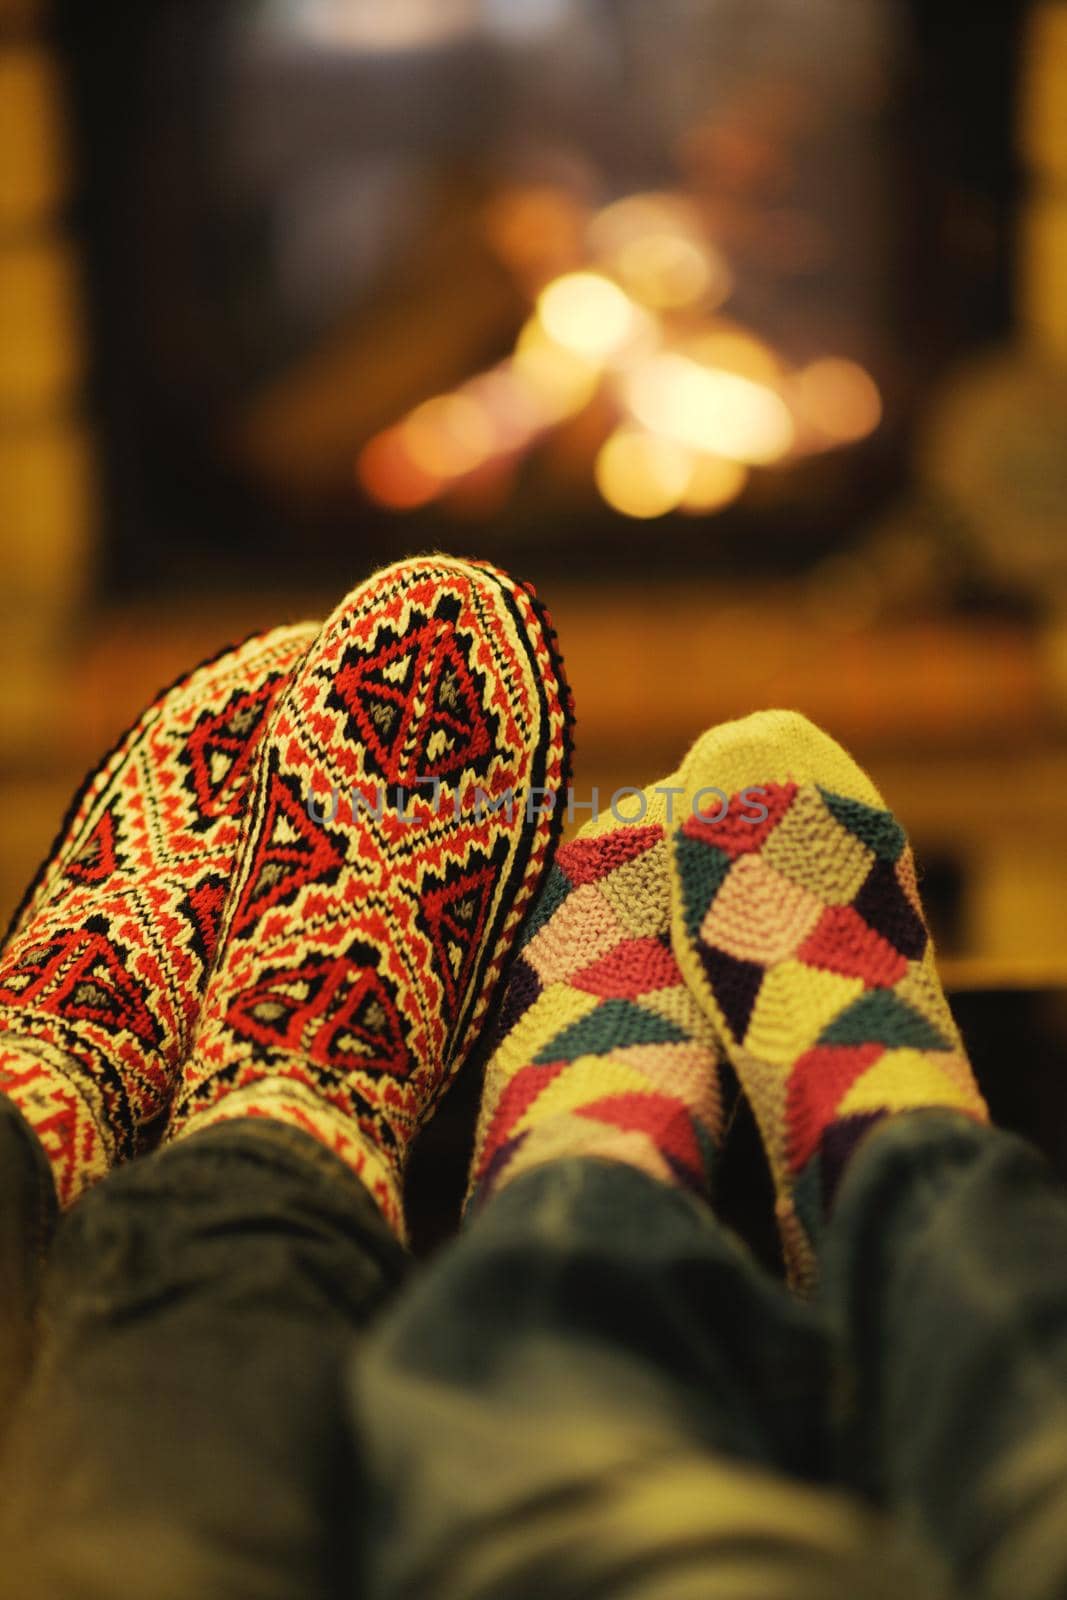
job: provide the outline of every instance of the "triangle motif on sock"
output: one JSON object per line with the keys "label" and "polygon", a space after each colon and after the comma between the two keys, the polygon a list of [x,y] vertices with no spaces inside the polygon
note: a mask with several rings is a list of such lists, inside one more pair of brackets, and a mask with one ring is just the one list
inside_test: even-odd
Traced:
{"label": "triangle motif on sock", "polygon": [[786,1091],[786,1124],[788,1131],[788,1161],[792,1171],[799,1172],[818,1148],[826,1128],[834,1119],[837,1107],[854,1084],[886,1052],[883,1044],[869,1040],[861,1043],[820,1044],[803,1053],[792,1066]]}
{"label": "triangle motif on sock", "polygon": [[908,963],[902,954],[858,915],[853,906],[828,906],[812,931],[797,950],[797,959],[821,970],[862,978],[868,987],[890,987],[906,975]]}
{"label": "triangle motif on sock", "polygon": [[419,901],[419,921],[429,936],[434,954],[434,966],[444,989],[446,1021],[451,1024],[469,990],[471,976],[483,946],[486,927],[497,871],[492,863],[487,863],[444,883],[427,877]]}
{"label": "triangle motif on sock", "polygon": [[765,974],[765,968],[758,963],[734,957],[714,946],[709,946],[701,942],[697,946],[702,966],[716,1002],[734,1038],[739,1042],[743,1041]]}
{"label": "triangle motif on sock", "polygon": [[864,994],[845,1009],[825,1028],[818,1041],[820,1045],[860,1045],[874,1042],[887,1048],[912,1048],[922,1050],[949,1051],[954,1047],[922,1013],[888,989],[877,989]]}
{"label": "triangle motif on sock", "polygon": [[304,1030],[309,1019],[321,1012],[330,995],[344,976],[334,958],[316,957],[298,966],[267,973],[253,986],[240,993],[231,1003],[226,1014],[226,1020],[238,1036],[267,1048],[274,1047],[294,1050],[302,1047]]}
{"label": "triangle motif on sock", "polygon": [[273,677],[254,688],[235,695],[219,713],[202,715],[192,730],[185,736],[181,759],[188,765],[190,786],[197,803],[201,827],[223,815],[235,815],[239,808],[241,791],[258,741],[257,735],[282,683],[281,677]]}
{"label": "triangle motif on sock", "polygon": [[388,784],[413,786],[418,778],[447,779],[472,768],[483,770],[494,743],[489,723],[481,708],[482,697],[474,676],[457,643],[454,630],[438,621],[422,619],[400,638],[392,635],[369,656],[352,647],[332,683],[328,701],[349,716],[352,734],[362,743],[366,763]]}
{"label": "triangle motif on sock", "polygon": [[675,986],[682,982],[681,973],[668,945],[653,937],[623,939],[605,955],[573,975],[569,981],[574,988],[603,998],[632,999],[642,994]]}
{"label": "triangle motif on sock", "polygon": [[214,960],[219,928],[227,890],[226,880],[218,874],[211,874],[188,891],[176,908],[188,921],[193,931],[193,945],[205,968]]}
{"label": "triangle motif on sock", "polygon": [[852,903],[854,908],[864,921],[909,960],[919,959],[925,951],[928,936],[923,922],[905,894],[892,864],[884,859],[877,859]]}
{"label": "triangle motif on sock", "polygon": [[430,628],[426,622],[399,638],[391,634],[369,655],[364,655],[352,647],[334,678],[328,701],[349,716],[351,734],[361,742],[372,769],[388,783],[403,782],[399,759],[409,731],[411,699],[417,686]]}
{"label": "triangle motif on sock", "polygon": [[701,840],[725,852],[731,859],[760,850],[788,810],[797,792],[797,784],[766,783],[754,786],[728,797],[728,808],[719,819],[722,801],[720,792],[708,789],[708,800],[704,802],[699,790],[693,797],[693,805],[701,801],[700,809],[686,819],[681,832],[686,838]]}
{"label": "triangle motif on sock", "polygon": [[355,1069],[382,1074],[401,1079],[408,1077],[411,1061],[404,1026],[393,996],[373,965],[358,970],[335,1010],[331,1009],[324,1024],[312,1038],[309,1048],[310,1058],[336,1070],[349,1071]]}
{"label": "triangle motif on sock", "polygon": [[663,839],[663,829],[658,825],[629,824],[602,835],[586,839],[578,838],[560,847],[556,860],[573,886],[597,882],[616,868],[639,858]]}
{"label": "triangle motif on sock", "polygon": [[442,627],[426,667],[431,688],[426,711],[416,731],[415,745],[419,753],[419,771],[410,777],[454,778],[469,770],[482,771],[495,743],[488,722],[482,710],[481,696],[469,666],[458,646],[455,633]]}
{"label": "triangle motif on sock", "polygon": [[712,844],[702,835],[687,835],[683,830],[675,838],[676,864],[681,886],[685,925],[690,938],[696,938],[707,913],[732,866],[732,858],[724,851]]}
{"label": "triangle motif on sock", "polygon": [[547,1042],[534,1058],[534,1064],[557,1062],[561,1059],[571,1061],[582,1055],[603,1055],[635,1045],[685,1042],[688,1036],[682,1029],[653,1010],[624,999],[610,999],[604,1001],[587,1015],[566,1027]]}
{"label": "triangle motif on sock", "polygon": [[149,1047],[158,1048],[161,1036],[136,979],[130,972],[128,953],[113,946],[102,930],[91,923],[86,927],[61,936],[42,947],[28,949],[9,975],[27,981],[9,996],[0,987],[0,997],[31,1001],[36,1008],[70,1022],[84,1021],[98,1024],[111,1032],[128,1031]]}
{"label": "triangle motif on sock", "polygon": [[95,887],[108,880],[120,868],[116,848],[116,832],[114,818],[110,809],[105,811],[76,855],[64,868],[64,876],[68,879],[87,887]]}
{"label": "triangle motif on sock", "polygon": [[306,884],[333,882],[345,859],[344,849],[308,811],[276,772],[269,776],[263,820],[232,924],[235,935],[253,927],[264,912],[283,902],[289,902]]}
{"label": "triangle motif on sock", "polygon": [[883,860],[893,864],[902,852],[907,842],[904,830],[890,812],[873,808],[862,803],[833,793],[819,785],[819,794],[836,820]]}

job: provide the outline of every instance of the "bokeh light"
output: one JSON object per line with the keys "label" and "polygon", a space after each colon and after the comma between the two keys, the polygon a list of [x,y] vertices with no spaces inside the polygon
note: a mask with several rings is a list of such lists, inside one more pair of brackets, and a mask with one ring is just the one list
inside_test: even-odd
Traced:
{"label": "bokeh light", "polygon": [[649,519],[664,515],[680,506],[690,480],[692,465],[691,455],[685,448],[661,436],[630,428],[619,428],[605,441],[597,455],[594,472],[597,485],[605,501],[618,512],[632,518]]}
{"label": "bokeh light", "polygon": [[392,510],[400,511],[411,510],[434,499],[442,490],[442,480],[418,467],[407,452],[400,428],[393,427],[373,437],[363,448],[357,460],[357,476],[364,490],[372,499]]}
{"label": "bokeh light", "polygon": [[589,361],[605,361],[619,351],[641,331],[641,320],[632,301],[618,285],[599,273],[582,271],[563,275],[548,285],[538,298],[538,314],[545,331],[560,346]]}
{"label": "bokeh light", "polygon": [[827,438],[840,443],[852,442],[866,437],[878,427],[882,416],[882,405],[878,387],[863,367],[852,361],[838,358],[824,358],[811,363],[796,376],[797,404],[806,421]]}
{"label": "bokeh light", "polygon": [[547,331],[536,316],[528,321],[518,337],[511,367],[532,403],[540,413],[542,425],[549,425],[574,415],[589,403],[600,381],[600,369],[595,364],[557,342]]}
{"label": "bokeh light", "polygon": [[779,460],[789,452],[795,435],[791,414],[780,396],[766,386],[720,369],[708,368],[678,353],[665,352],[640,365],[626,380],[625,393],[631,412],[646,428],[693,449],[747,463],[761,464]]}
{"label": "bokeh light", "polygon": [[693,463],[688,484],[679,506],[680,511],[695,515],[715,513],[734,502],[741,495],[748,481],[749,469],[741,463],[721,457],[704,454],[697,457]]}
{"label": "bokeh light", "polygon": [[494,431],[492,421],[485,408],[470,394],[458,393],[434,397],[416,407],[400,425],[402,444],[413,465],[429,476],[445,479],[463,475],[486,461],[494,449]]}

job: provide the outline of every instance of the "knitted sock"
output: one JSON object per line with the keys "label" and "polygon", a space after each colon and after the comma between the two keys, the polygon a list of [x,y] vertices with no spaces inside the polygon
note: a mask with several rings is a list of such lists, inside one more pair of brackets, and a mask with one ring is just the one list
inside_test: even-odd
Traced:
{"label": "knitted sock", "polygon": [[506,1182],[537,1165],[565,1156],[597,1156],[628,1163],[670,1183],[707,1193],[713,1155],[721,1139],[720,1085],[713,1032],[687,989],[670,947],[665,795],[649,789],[641,820],[625,824],[597,818],[561,849],[538,905],[523,931],[521,955],[513,967],[496,1029],[498,1040],[486,1072],[471,1175],[471,1203],[482,1202]]}
{"label": "knitted sock", "polygon": [[493,569],[440,556],[401,562],[360,585],[334,612],[275,713],[257,774],[250,826],[234,874],[217,962],[172,1114],[168,1137],[184,1136],[226,1118],[261,1115],[302,1127],[338,1154],[360,1176],[393,1226],[402,1231],[400,1178],[409,1141],[477,1036],[499,974],[553,851],[562,813],[543,796],[564,791],[569,767],[569,699],[550,629],[528,590]]}
{"label": "knitted sock", "polygon": [[15,915],[0,961],[0,1087],[35,1131],[51,1166],[61,1204],[66,1205],[113,1164],[136,1153],[146,1129],[165,1109],[178,1062],[187,1047],[202,995],[238,839],[249,767],[268,713],[288,675],[315,637],[317,625],[277,629],[221,655],[160,695],[80,788],[53,848]]}
{"label": "knitted sock", "polygon": [[672,940],[679,965],[711,1021],[753,1107],[772,1171],[787,1267],[796,1287],[809,1287],[815,1276],[815,1243],[851,1152],[874,1125],[895,1112],[931,1107],[955,1108],[983,1121],[988,1117],[940,984],[918,894],[911,848],[872,783],[841,747],[799,714],[770,710],[718,727],[699,740],[681,767],[682,812],[671,839]]}

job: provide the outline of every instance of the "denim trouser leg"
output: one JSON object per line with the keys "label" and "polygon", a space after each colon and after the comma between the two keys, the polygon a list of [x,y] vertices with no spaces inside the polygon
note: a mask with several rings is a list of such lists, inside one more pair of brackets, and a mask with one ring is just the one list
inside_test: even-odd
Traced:
{"label": "denim trouser leg", "polygon": [[31,1360],[33,1329],[45,1257],[55,1226],[57,1209],[54,1186],[44,1153],[11,1100],[0,1094],[0,1303],[0,1441],[5,1433],[15,1400],[28,1376]]}
{"label": "denim trouser leg", "polygon": [[886,1528],[851,1500],[817,1485],[827,1470],[828,1348],[820,1319],[763,1274],[702,1205],[626,1166],[578,1158],[535,1169],[505,1188],[399,1298],[356,1357],[352,1384],[370,1478],[364,1498],[364,1573],[358,1592],[376,1600],[575,1600],[584,1595],[639,1600],[825,1600],[927,1592],[911,1566],[904,1581]]}
{"label": "denim trouser leg", "polygon": [[1039,1154],[1023,1141],[949,1113],[924,1112],[896,1119],[862,1146],[842,1188],[827,1240],[824,1289],[851,1367],[853,1392],[846,1428],[854,1471],[885,1503],[939,1545],[967,1593],[1007,1600],[1050,1600],[1067,1595],[1067,1194]]}
{"label": "denim trouser leg", "polygon": [[60,1224],[45,1277],[36,1364],[7,1436],[0,1488],[0,1595],[14,1600],[318,1600],[351,1593],[352,1445],[345,1409],[343,1372],[352,1340],[402,1277],[407,1259],[366,1193],[335,1158],[303,1134],[267,1121],[223,1124],[117,1171],[80,1201]]}

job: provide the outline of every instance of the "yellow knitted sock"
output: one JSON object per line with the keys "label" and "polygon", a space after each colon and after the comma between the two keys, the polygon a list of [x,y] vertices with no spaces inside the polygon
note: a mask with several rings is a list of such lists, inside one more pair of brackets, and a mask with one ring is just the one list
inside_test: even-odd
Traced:
{"label": "yellow knitted sock", "polygon": [[757,1118],[776,1188],[778,1217],[791,1281],[808,1288],[816,1275],[814,1243],[850,1154],[873,1125],[894,1112],[929,1107],[950,1107],[987,1121],[987,1113],[938,978],[906,836],[866,775],[833,739],[795,712],[767,711],[715,728],[700,738],[682,765],[680,820],[671,837],[672,942],[677,960],[733,1065]]}

